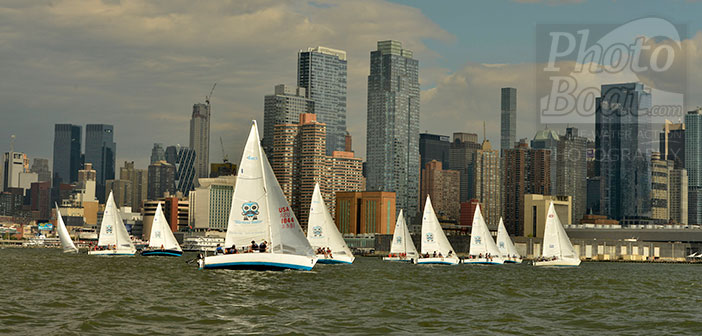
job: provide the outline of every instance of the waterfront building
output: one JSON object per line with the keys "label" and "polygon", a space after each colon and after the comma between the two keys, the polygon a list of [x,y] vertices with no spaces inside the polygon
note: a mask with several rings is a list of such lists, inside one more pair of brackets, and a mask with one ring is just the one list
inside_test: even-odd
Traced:
{"label": "waterfront building", "polygon": [[105,203],[105,181],[109,179],[115,179],[115,174],[116,144],[114,141],[114,128],[112,125],[100,124],[88,124],[86,127],[86,135],[84,163],[91,163],[93,168],[96,172],[96,186],[98,198],[101,203]]}
{"label": "waterfront building", "polygon": [[347,100],[347,60],[345,51],[320,46],[315,48],[309,48],[305,51],[300,50],[298,54],[297,81],[297,86],[303,88],[307,98],[314,102],[314,112],[317,116],[318,121],[327,125],[326,140],[326,155],[332,155],[332,151],[345,151]]}
{"label": "waterfront building", "polygon": [[164,194],[175,194],[175,166],[165,161],[160,161],[148,166],[148,183],[147,196],[148,200],[156,200],[164,197]]}
{"label": "waterfront building", "polygon": [[477,134],[471,133],[462,133],[458,132],[453,134],[453,141],[449,147],[449,162],[448,169],[459,171],[460,181],[460,202],[465,202],[475,197],[475,189],[474,162],[476,151],[482,147],[478,142],[478,138]]}
{"label": "waterfront building", "polygon": [[395,226],[396,212],[395,193],[391,192],[379,192],[363,191],[361,192],[336,192],[336,199],[337,209],[335,219],[339,230],[343,234],[393,234]]}
{"label": "waterfront building", "polygon": [[370,191],[379,191],[394,192],[396,196],[397,209],[403,209],[409,224],[414,224],[419,216],[419,185],[420,177],[419,138],[420,91],[419,86],[419,62],[414,58],[411,50],[403,49],[400,41],[378,41],[377,50],[370,53],[370,73],[368,77],[367,122],[367,172],[366,189]]}
{"label": "waterfront building", "polygon": [[[513,235],[524,235],[524,195],[531,194],[548,195],[550,188],[550,154],[548,150],[529,148],[524,138],[515,148],[504,150],[504,162],[505,166],[503,170],[504,178],[503,185],[504,189],[503,200],[503,209],[504,223],[509,233]],[[569,213],[569,217],[565,217],[561,220],[566,221],[571,218]]]}
{"label": "waterfront building", "polygon": [[551,202],[553,202],[555,210],[559,218],[562,219],[562,224],[567,225],[572,223],[567,223],[567,219],[572,218],[572,200],[571,196],[550,196],[535,194],[526,194],[524,197],[523,209],[524,213],[524,231],[522,235],[526,237],[534,237],[543,238],[544,230],[549,207]]}
{"label": "waterfront building", "polygon": [[683,169],[685,166],[685,123],[673,123],[668,120],[666,120],[659,138],[659,150],[661,154],[661,158],[669,161],[673,161],[674,165],[674,169]]}
{"label": "waterfront building", "polygon": [[[489,227],[497,227],[499,220],[502,215],[502,204],[501,197],[502,188],[500,151],[492,149],[490,141],[486,139],[483,142],[480,149],[476,150],[475,154],[473,174],[475,181],[474,185],[475,189],[474,198],[478,200],[480,204],[482,214]],[[473,221],[471,216],[469,222]]]}
{"label": "waterfront building", "polygon": [[454,170],[444,170],[441,161],[432,160],[426,163],[422,170],[421,189],[421,196],[422,204],[421,211],[423,211],[424,204],[427,197],[431,197],[433,207],[436,214],[440,219],[458,221],[460,213],[459,188],[460,182],[459,172]]}
{"label": "waterfront building", "polygon": [[601,214],[617,220],[650,218],[651,214],[651,180],[650,157],[655,139],[652,133],[649,110],[651,106],[651,95],[641,82],[601,85],[601,97],[596,98],[596,175],[601,177]]}
{"label": "waterfront building", "polygon": [[[551,175],[552,187],[552,195],[571,196],[572,200],[572,214],[571,223],[578,223],[582,217],[586,214],[588,188],[587,183],[587,138],[578,135],[578,129],[573,127],[567,127],[565,135],[560,136],[560,141],[559,139],[556,160],[551,154],[551,167],[556,166],[555,185],[553,182],[553,174]],[[556,186],[555,191],[552,185]]]}
{"label": "waterfront building", "polygon": [[228,224],[228,220],[231,208],[233,194],[236,181],[236,176],[231,175],[227,176],[221,176],[214,178],[201,178],[199,186],[189,193],[189,216],[188,223],[189,229],[196,231],[206,231],[211,230],[226,231]]}
{"label": "waterfront building", "polygon": [[516,144],[516,125],[517,119],[516,115],[517,101],[517,92],[516,88],[504,87],[506,88],[501,88],[501,140],[500,144],[502,154],[506,149],[510,149]]}
{"label": "waterfront building", "polygon": [[82,127],[78,125],[66,124],[56,124],[55,128],[53,150],[53,182],[55,186],[61,183],[72,183],[77,181],[77,173],[82,164],[81,148],[82,140]]}
{"label": "waterfront building", "polygon": [[685,117],[685,123],[686,127],[685,136],[685,166],[688,176],[688,224],[693,225],[698,225],[702,224],[702,109],[698,109],[688,112]]}
{"label": "waterfront building", "polygon": [[274,137],[274,131],[275,125],[286,124],[293,124],[299,122],[300,114],[307,113],[315,113],[314,101],[306,97],[306,93],[305,88],[300,87],[292,88],[282,84],[274,86],[274,94],[264,96],[264,115],[262,147],[267,154],[271,156]]}
{"label": "waterfront building", "polygon": [[449,149],[451,146],[450,136],[425,133],[420,133],[419,144],[419,148],[421,163],[420,167],[424,168],[428,162],[435,160],[442,163],[442,167],[446,169],[450,166],[449,161]]}
{"label": "waterfront building", "polygon": [[190,122],[190,127],[189,148],[193,149],[196,153],[195,172],[197,178],[207,178],[209,175],[209,157],[210,135],[211,106],[208,99],[207,104],[198,103],[193,105],[192,115]]}

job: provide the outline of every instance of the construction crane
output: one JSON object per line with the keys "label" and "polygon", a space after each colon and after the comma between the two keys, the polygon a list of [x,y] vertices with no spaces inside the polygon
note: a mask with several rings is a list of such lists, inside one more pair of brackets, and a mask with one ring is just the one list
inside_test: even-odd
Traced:
{"label": "construction crane", "polygon": [[223,161],[224,163],[228,163],[229,162],[227,154],[225,152],[222,138],[220,135],[220,141],[222,153]]}
{"label": "construction crane", "polygon": [[207,105],[210,105],[210,100],[212,96],[212,95],[217,83],[215,82],[212,87],[211,90],[208,95],[207,95],[205,100]]}

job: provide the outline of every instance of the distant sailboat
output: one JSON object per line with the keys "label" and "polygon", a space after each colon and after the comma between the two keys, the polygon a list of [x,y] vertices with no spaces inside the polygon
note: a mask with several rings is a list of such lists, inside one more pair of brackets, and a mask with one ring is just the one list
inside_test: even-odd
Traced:
{"label": "distant sailboat", "polygon": [[56,203],[57,225],[57,229],[58,233],[64,253],[77,253],[78,251],[68,232],[59,210],[58,206]]}
{"label": "distant sailboat", "polygon": [[323,264],[352,264],[355,258],[338,229],[327,208],[320,191],[319,184],[315,184],[313,195],[311,201],[308,222],[308,226],[307,239],[314,250],[321,249],[325,251],[328,247],[331,253],[317,253],[318,263]]}
{"label": "distant sailboat", "polygon": [[103,215],[97,246],[94,250],[88,251],[88,255],[134,255],[136,252],[136,248],[131,240],[124,224],[115,204],[112,191],[108,197]]}
{"label": "distant sailboat", "polygon": [[[225,247],[249,247],[250,253],[222,254],[204,257],[204,269],[224,268],[237,269],[272,270],[297,269],[302,270],[311,270],[317,261],[317,257],[304,234],[281,189],[269,163],[261,147],[256,123],[254,120],[244,149],[234,192],[225,240]],[[254,249],[253,241],[257,245],[265,241],[267,247]]]}
{"label": "distant sailboat", "polygon": [[440,264],[455,265],[460,262],[456,254],[447,238],[435,213],[429,196],[427,196],[424,211],[422,223],[422,239],[421,250],[422,254],[416,263],[421,264]]}
{"label": "distant sailboat", "polygon": [[504,263],[521,263],[522,259],[511,239],[507,231],[501,217],[500,219],[498,227],[497,242],[497,246],[500,252],[502,258],[504,259]]}
{"label": "distant sailboat", "polygon": [[159,255],[170,256],[182,256],[183,252],[176,239],[162,211],[161,203],[159,201],[152,224],[148,248],[144,250],[140,253],[144,256],[155,256]]}
{"label": "distant sailboat", "polygon": [[475,210],[472,224],[471,237],[469,251],[469,258],[463,260],[463,264],[503,264],[504,260],[501,255],[500,251],[494,241],[480,210],[480,205],[478,204]]}
{"label": "distant sailboat", "polygon": [[551,202],[549,208],[544,231],[544,235],[541,258],[534,262],[534,266],[578,266],[581,262],[572,244],[563,227],[555,210],[553,202]]}
{"label": "distant sailboat", "polygon": [[388,261],[415,262],[418,260],[419,255],[413,242],[403,214],[403,210],[400,210],[399,216],[398,216],[390,248],[390,255],[387,257],[383,257],[383,260]]}

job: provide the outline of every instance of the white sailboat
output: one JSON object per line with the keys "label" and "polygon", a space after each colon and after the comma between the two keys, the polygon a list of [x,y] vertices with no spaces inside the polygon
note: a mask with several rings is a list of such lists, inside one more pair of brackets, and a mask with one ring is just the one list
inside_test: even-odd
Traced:
{"label": "white sailboat", "polygon": [[578,266],[581,262],[555,211],[553,202],[551,202],[549,208],[545,225],[542,252],[542,256],[534,262],[534,266]]}
{"label": "white sailboat", "polygon": [[507,231],[503,222],[502,217],[500,219],[498,227],[497,242],[497,246],[500,252],[502,258],[504,259],[504,263],[522,263],[522,258],[518,252],[509,235]]}
{"label": "white sailboat", "polygon": [[[355,258],[338,229],[328,210],[320,191],[318,182],[315,186],[311,201],[308,222],[307,240],[315,251],[325,251],[321,253],[317,253],[318,263],[325,264],[352,264]],[[326,252],[328,248],[329,252]]]}
{"label": "white sailboat", "polygon": [[[226,235],[225,244],[232,254],[222,254],[204,257],[203,267],[207,269],[223,268],[238,269],[271,270],[297,269],[302,270],[311,270],[317,261],[317,257],[304,234],[281,189],[269,163],[261,147],[256,123],[254,120],[243,153],[233,197]],[[238,253],[237,247],[246,247],[250,253]],[[263,247],[257,245],[264,242]]]}
{"label": "white sailboat", "polygon": [[494,241],[480,210],[480,205],[478,204],[474,213],[474,216],[472,224],[470,245],[469,250],[469,258],[463,260],[463,264],[504,264],[504,259],[501,255],[500,251]]}
{"label": "white sailboat", "polygon": [[419,256],[410,234],[404,217],[403,210],[400,210],[399,216],[398,216],[390,248],[390,253],[388,257],[383,257],[383,260],[388,261],[416,262]]}
{"label": "white sailboat", "polygon": [[124,224],[115,204],[112,191],[108,197],[102,220],[97,246],[92,250],[87,252],[90,255],[134,255],[136,252],[136,248],[131,240]]}
{"label": "white sailboat", "polygon": [[435,213],[429,196],[427,196],[424,211],[422,223],[422,234],[421,255],[417,262],[419,264],[440,264],[455,265],[459,263],[459,259],[448,240]]}
{"label": "white sailboat", "polygon": [[161,203],[159,202],[156,210],[151,229],[149,243],[148,247],[140,253],[144,256],[155,256],[159,255],[168,256],[182,256],[183,252],[176,239],[168,223],[162,210]]}
{"label": "white sailboat", "polygon": [[57,229],[60,240],[64,253],[77,253],[78,251],[68,232],[59,210],[58,206],[56,203],[57,225]]}

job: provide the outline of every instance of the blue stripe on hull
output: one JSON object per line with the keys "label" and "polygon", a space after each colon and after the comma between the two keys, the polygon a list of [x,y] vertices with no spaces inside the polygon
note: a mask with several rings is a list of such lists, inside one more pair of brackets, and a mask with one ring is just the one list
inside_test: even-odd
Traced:
{"label": "blue stripe on hull", "polygon": [[205,265],[204,268],[207,269],[228,269],[251,270],[271,270],[280,271],[290,269],[309,271],[313,268],[311,267],[292,264],[278,263],[254,262],[236,262],[232,263],[225,263]]}
{"label": "blue stripe on hull", "polygon": [[490,265],[500,265],[500,263],[492,262],[464,262],[464,264],[473,264]]}
{"label": "blue stripe on hull", "polygon": [[320,264],[352,264],[352,262],[343,261],[339,260],[329,259],[318,259],[317,263]]}
{"label": "blue stripe on hull", "polygon": [[454,265],[454,263],[446,262],[418,262],[418,264],[433,264],[450,265]]}
{"label": "blue stripe on hull", "polygon": [[511,263],[516,264],[520,264],[523,262],[519,262],[510,260],[505,260],[504,263]]}
{"label": "blue stripe on hull", "polygon": [[182,256],[182,252],[174,251],[142,251],[141,254],[143,256]]}

